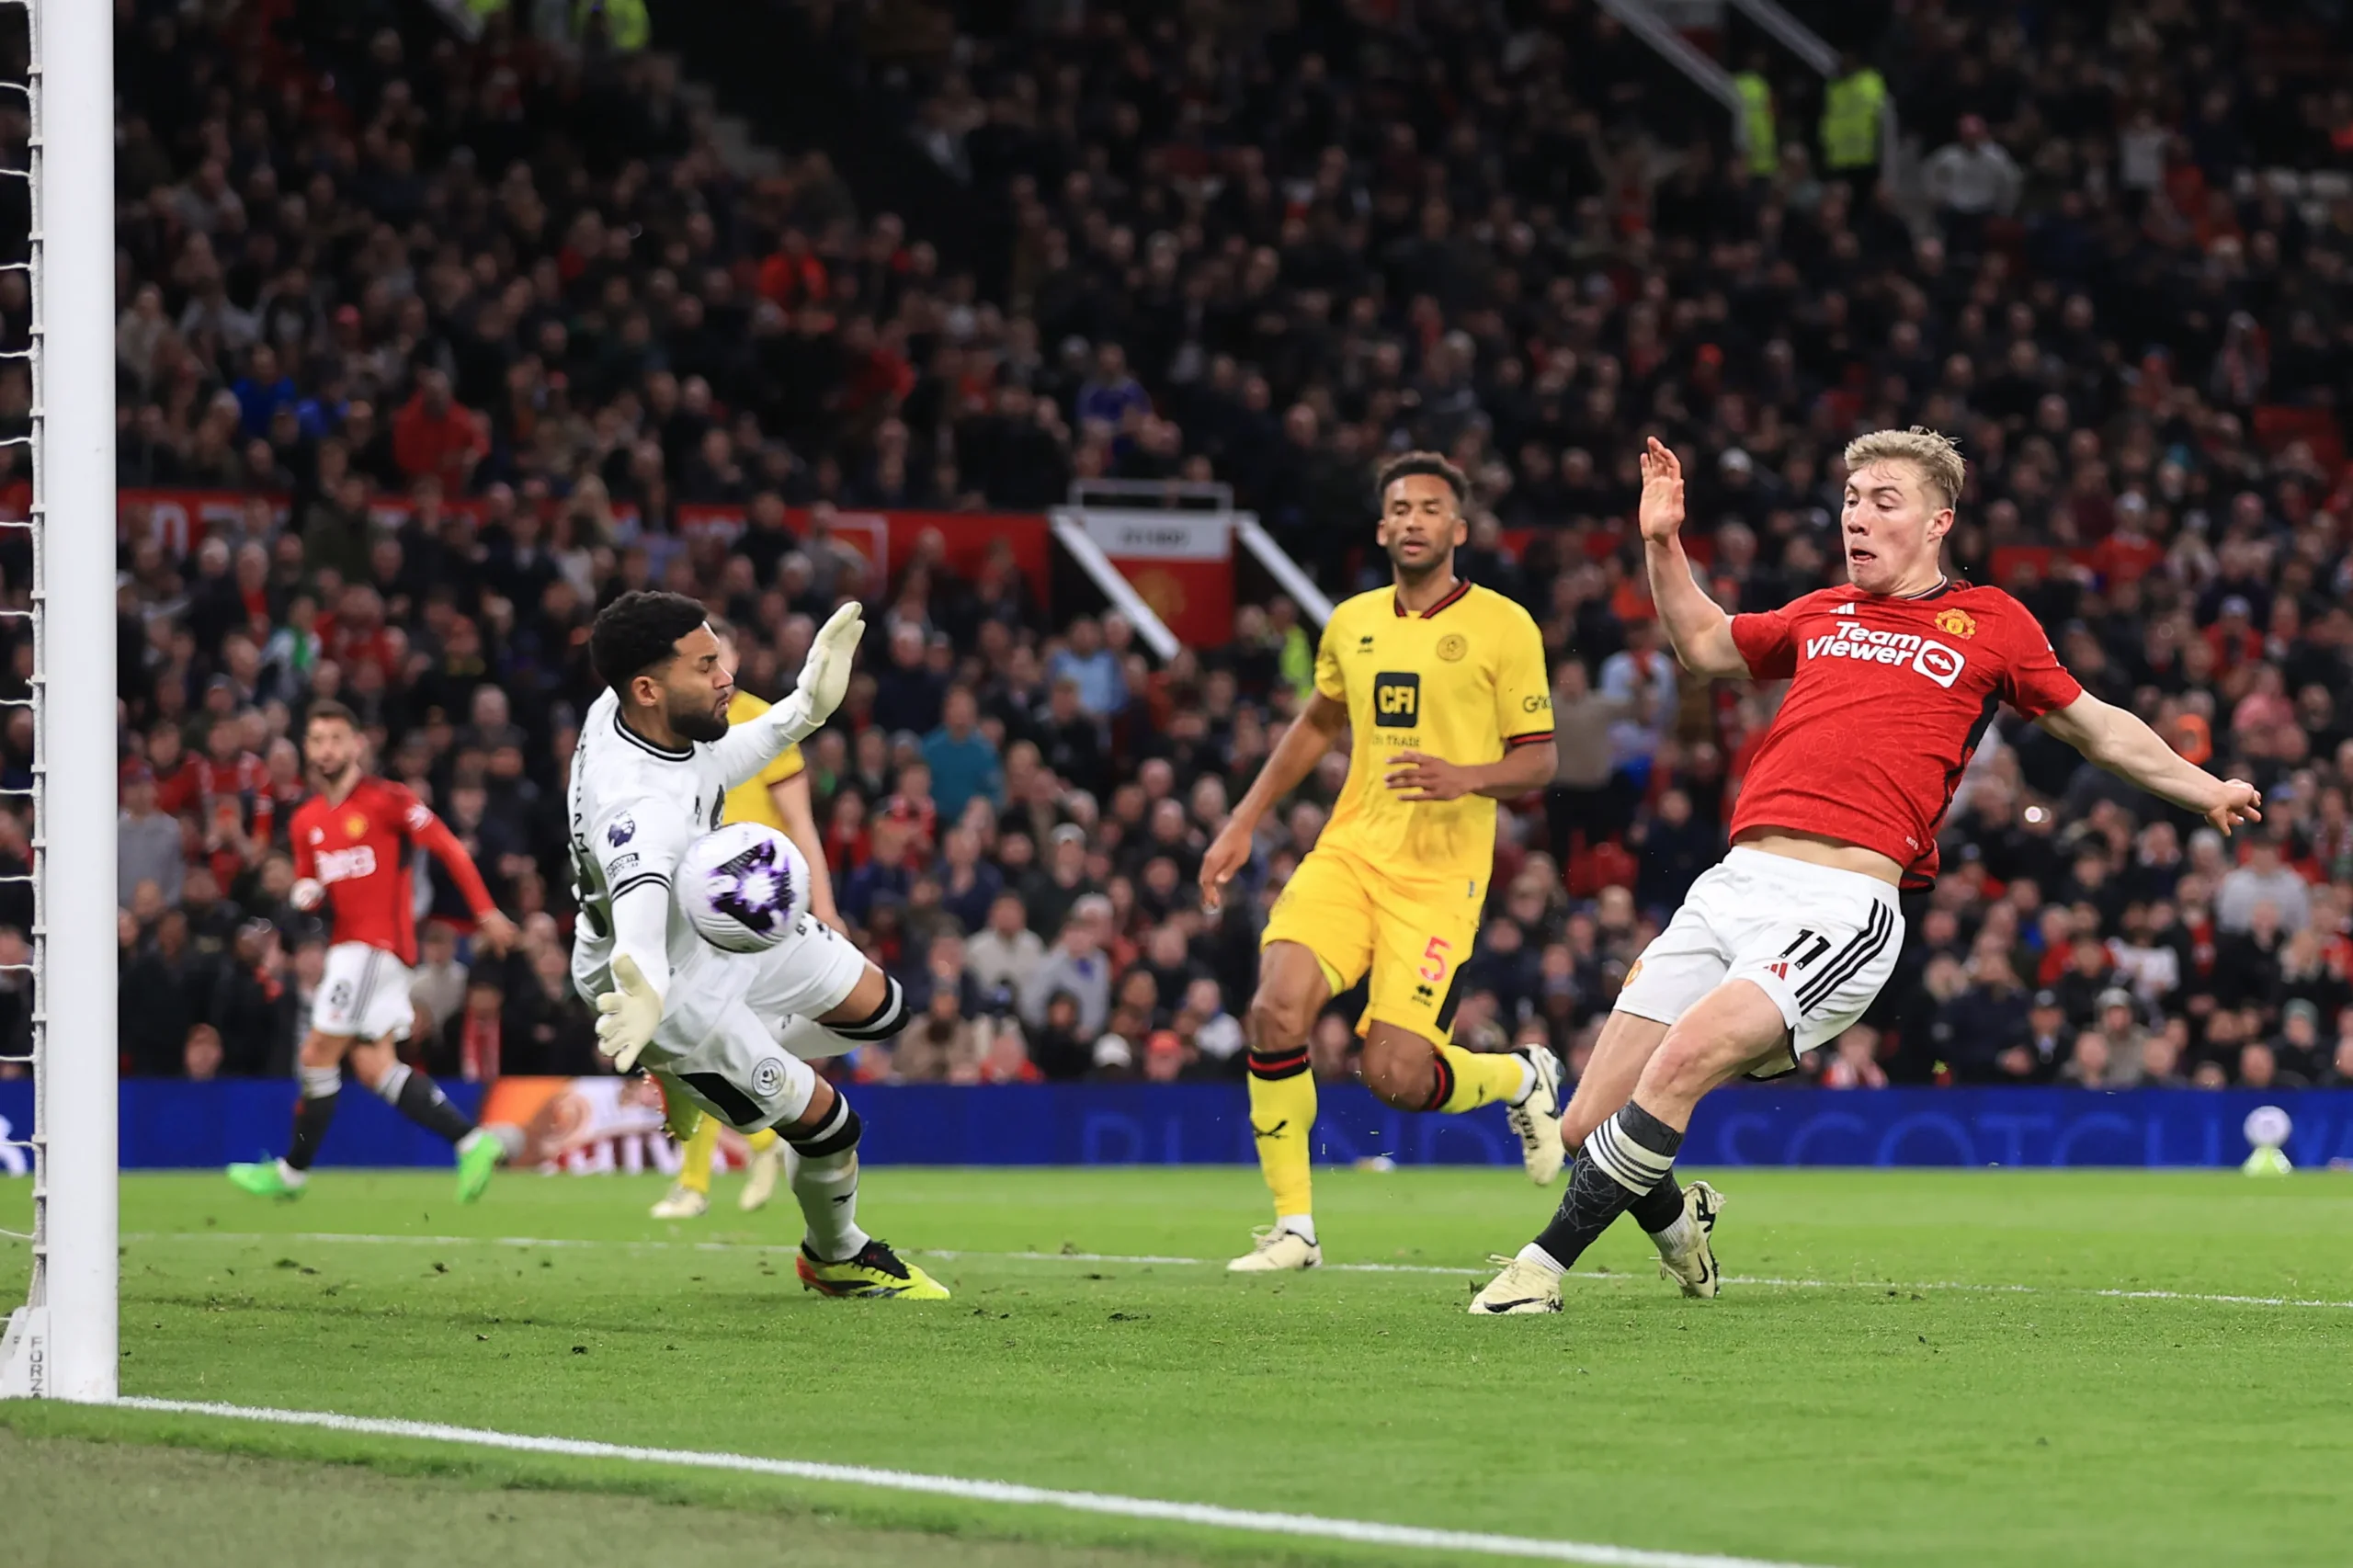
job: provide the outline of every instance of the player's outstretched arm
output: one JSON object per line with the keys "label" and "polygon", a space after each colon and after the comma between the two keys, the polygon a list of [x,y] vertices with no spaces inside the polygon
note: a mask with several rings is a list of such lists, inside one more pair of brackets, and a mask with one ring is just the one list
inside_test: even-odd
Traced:
{"label": "player's outstretched arm", "polygon": [[2241,823],[2261,821],[2260,792],[2245,780],[2220,778],[2179,756],[2139,717],[2086,693],[2036,721],[2048,733],[2067,743],[2096,766],[2186,810],[2198,812],[2226,836]]}
{"label": "player's outstretched arm", "polygon": [[1312,771],[1347,723],[1347,710],[1343,702],[1313,691],[1299,717],[1292,722],[1202,859],[1199,880],[1207,909],[1219,909],[1222,887],[1249,859],[1253,835],[1263,815]]}
{"label": "player's outstretched arm", "polygon": [[412,839],[441,863],[460,890],[476,921],[478,940],[493,954],[505,954],[518,937],[515,926],[496,906],[477,867],[461,842],[437,815],[420,802],[412,802],[406,819]]}
{"label": "player's outstretched arm", "polygon": [[614,989],[597,995],[597,1047],[621,1073],[631,1072],[660,1023],[672,977],[667,956],[667,930],[671,896],[670,884],[665,877],[647,876],[615,897],[611,906],[615,945],[611,963]]}
{"label": "player's outstretched arm", "polygon": [[816,633],[793,691],[756,718],[733,727],[713,746],[730,789],[755,778],[788,746],[799,743],[821,727],[844,699],[863,629],[862,607],[854,600],[838,607]]}
{"label": "player's outstretched arm", "polygon": [[1643,482],[1638,509],[1638,528],[1644,542],[1647,574],[1655,608],[1679,662],[1690,672],[1705,676],[1746,676],[1750,670],[1733,636],[1730,616],[1699,587],[1678,536],[1685,516],[1684,479],[1678,458],[1654,436],[1638,460]]}

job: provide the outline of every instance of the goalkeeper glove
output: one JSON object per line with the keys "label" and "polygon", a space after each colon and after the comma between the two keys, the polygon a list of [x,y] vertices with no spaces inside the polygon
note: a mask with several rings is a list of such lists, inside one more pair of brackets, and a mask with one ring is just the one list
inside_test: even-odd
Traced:
{"label": "goalkeeper glove", "polygon": [[854,600],[838,608],[816,632],[792,693],[779,705],[786,712],[785,728],[794,744],[821,727],[844,699],[849,681],[856,651],[863,633],[862,607]]}
{"label": "goalkeeper glove", "polygon": [[597,1050],[613,1061],[616,1070],[623,1074],[632,1071],[642,1050],[649,1043],[663,1016],[663,996],[644,977],[632,957],[623,953],[613,959],[612,973],[619,989],[598,995]]}

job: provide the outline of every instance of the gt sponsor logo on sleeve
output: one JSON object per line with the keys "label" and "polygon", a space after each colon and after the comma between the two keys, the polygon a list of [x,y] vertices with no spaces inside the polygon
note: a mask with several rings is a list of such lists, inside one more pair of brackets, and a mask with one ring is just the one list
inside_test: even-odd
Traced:
{"label": "gt sponsor logo on sleeve", "polygon": [[1965,655],[1944,643],[1915,634],[1872,628],[1859,622],[1841,622],[1835,633],[1807,638],[1804,648],[1807,658],[1828,657],[1893,666],[1907,666],[1943,687],[1952,687],[1965,665]]}

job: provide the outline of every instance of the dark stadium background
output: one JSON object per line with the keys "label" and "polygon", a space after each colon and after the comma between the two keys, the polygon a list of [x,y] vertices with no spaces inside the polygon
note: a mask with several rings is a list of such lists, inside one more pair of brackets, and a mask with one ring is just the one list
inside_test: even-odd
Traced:
{"label": "dark stadium background", "polygon": [[[1583,0],[1270,6],[658,4],[649,52],[614,49],[600,16],[577,52],[517,39],[517,5],[469,44],[427,5],[276,3],[118,4],[123,1068],[141,1076],[288,1076],[322,934],[285,904],[293,715],[331,692],[374,727],[381,762],[449,819],[529,939],[505,962],[470,953],[454,891],[435,882],[422,1059],[449,1078],[599,1070],[569,980],[559,799],[597,605],[646,582],[700,593],[742,630],[749,690],[788,688],[812,622],[844,593],[870,603],[865,679],[810,756],[844,911],[926,1021],[847,1068],[869,1081],[1234,1078],[1257,921],[1320,818],[1311,799],[1268,832],[1249,895],[1207,921],[1186,889],[1201,849],[1293,708],[1314,630],[1244,560],[1231,640],[1155,660],[1034,520],[1078,479],[1222,481],[1332,596],[1372,582],[1370,468],[1406,445],[1447,450],[1479,484],[1465,574],[1527,604],[1556,664],[1562,778],[1511,816],[1461,1027],[1466,1044],[1547,1043],[1576,1067],[1628,960],[1711,858],[1773,692],[1673,678],[1628,539],[1637,440],[1660,433],[1692,471],[1692,546],[1727,607],[1770,608],[1836,573],[1836,451],[1855,430],[1925,422],[1957,435],[1972,466],[1949,564],[2026,599],[2086,685],[2268,796],[2265,831],[2225,845],[2006,719],[1950,814],[1940,886],[1910,904],[1906,954],[1868,1026],[1808,1065],[1824,1083],[2332,1085],[2353,1079],[2353,488],[2345,407],[2353,375],[2353,13],[2342,5],[2184,0],[1794,7],[1885,79],[1909,153],[1900,170],[1825,169],[1820,78],[1768,51],[1780,158],[1751,172],[1720,108]],[[838,514],[920,513],[874,571]],[[710,89],[766,162],[732,172],[688,85]],[[22,712],[0,733],[0,784],[21,783],[30,749]],[[23,368],[1,362],[0,436],[26,429]],[[28,298],[2,275],[0,348],[25,347]],[[1317,1030],[1318,1070],[1347,1074],[1345,1017]],[[29,853],[20,817],[0,812],[0,872]],[[0,902],[0,960],[20,949],[30,911]],[[1766,43],[1736,21],[1714,45],[1735,66]],[[982,935],[998,890],[1018,898],[1015,930]],[[6,976],[0,1006],[21,1036],[29,998]],[[942,725],[965,692],[984,745]],[[12,603],[28,592],[23,555],[0,558]],[[1114,914],[1063,929],[1087,892]],[[734,543],[699,525],[747,514]]]}

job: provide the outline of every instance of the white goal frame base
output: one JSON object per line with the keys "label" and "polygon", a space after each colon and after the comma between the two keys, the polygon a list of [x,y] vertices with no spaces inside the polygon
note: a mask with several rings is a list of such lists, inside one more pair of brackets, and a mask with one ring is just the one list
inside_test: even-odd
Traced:
{"label": "white goal frame base", "polygon": [[48,1398],[51,1358],[48,1307],[28,1305],[17,1308],[9,1316],[5,1335],[0,1336],[0,1398]]}

